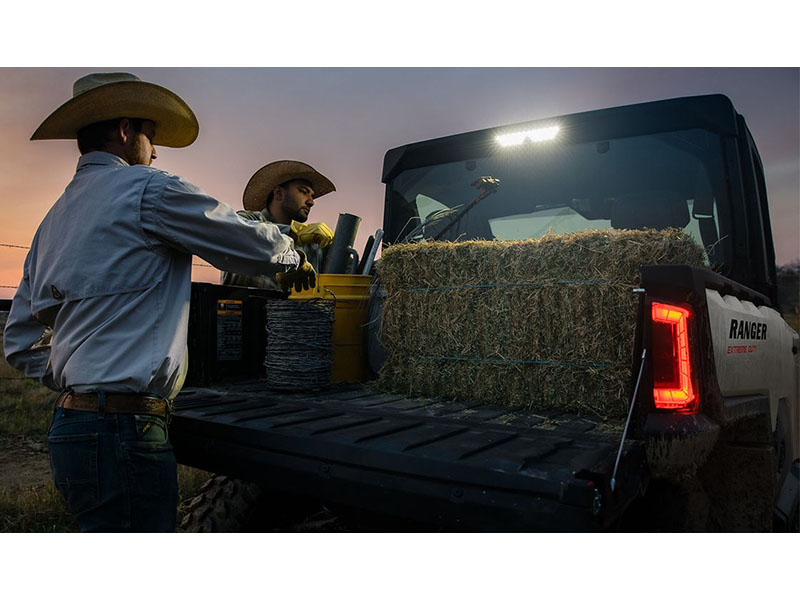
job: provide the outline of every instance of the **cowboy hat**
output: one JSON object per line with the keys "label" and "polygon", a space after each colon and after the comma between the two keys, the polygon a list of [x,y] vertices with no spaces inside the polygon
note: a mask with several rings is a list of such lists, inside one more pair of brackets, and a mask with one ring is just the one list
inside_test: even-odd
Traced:
{"label": "cowboy hat", "polygon": [[244,191],[243,200],[243,205],[246,210],[259,211],[265,207],[268,195],[279,185],[288,181],[299,179],[308,180],[315,193],[314,197],[318,198],[335,190],[334,184],[326,177],[307,164],[299,161],[284,160],[270,163],[259,169],[250,179]]}
{"label": "cowboy hat", "polygon": [[136,76],[128,73],[93,73],[78,79],[73,86],[73,97],[63,104],[47,117],[32,135],[31,140],[50,139],[76,139],[78,130],[94,123],[124,117],[152,120],[156,126],[155,145],[171,147],[184,147],[189,145],[198,137],[199,125],[196,117],[188,105],[178,96],[164,87],[143,81]]}

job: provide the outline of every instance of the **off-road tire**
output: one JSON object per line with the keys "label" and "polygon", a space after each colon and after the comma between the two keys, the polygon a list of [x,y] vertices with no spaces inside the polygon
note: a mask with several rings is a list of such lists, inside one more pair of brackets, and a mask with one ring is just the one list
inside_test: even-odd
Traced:
{"label": "off-road tire", "polygon": [[197,495],[183,503],[180,509],[185,514],[179,526],[180,532],[223,532],[232,533],[246,531],[264,495],[262,488],[257,484],[226,476],[218,475],[207,480],[198,491]]}

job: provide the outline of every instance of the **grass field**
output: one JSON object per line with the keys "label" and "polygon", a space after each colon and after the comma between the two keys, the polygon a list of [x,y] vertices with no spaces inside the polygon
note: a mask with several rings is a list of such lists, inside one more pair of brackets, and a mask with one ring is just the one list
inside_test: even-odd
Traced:
{"label": "grass field", "polygon": [[[46,435],[56,394],[35,382],[25,379],[0,357],[0,463],[4,463],[6,478],[0,478],[0,532],[73,532],[78,530],[64,502],[48,475],[48,459],[46,449]],[[192,497],[210,474],[196,469],[179,465],[178,474],[180,501]],[[18,480],[24,480],[26,484],[18,484]]]}

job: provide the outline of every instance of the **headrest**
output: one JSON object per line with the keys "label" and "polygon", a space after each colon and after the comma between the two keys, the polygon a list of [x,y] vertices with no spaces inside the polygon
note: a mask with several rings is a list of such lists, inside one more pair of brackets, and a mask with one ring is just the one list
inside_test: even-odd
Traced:
{"label": "headrest", "polygon": [[621,196],[614,201],[611,217],[611,226],[616,229],[648,229],[684,228],[689,222],[690,217],[686,200],[680,194],[670,191],[650,191],[645,193],[629,194]]}

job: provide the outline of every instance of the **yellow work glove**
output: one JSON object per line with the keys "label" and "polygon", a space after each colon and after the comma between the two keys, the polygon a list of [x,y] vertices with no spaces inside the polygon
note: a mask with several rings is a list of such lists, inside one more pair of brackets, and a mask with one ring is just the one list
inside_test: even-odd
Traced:
{"label": "yellow work glove", "polygon": [[323,222],[306,224],[292,221],[291,228],[295,235],[299,245],[304,245],[317,244],[322,248],[328,247],[333,241],[334,234],[327,224]]}
{"label": "yellow work glove", "polygon": [[275,276],[277,283],[281,286],[284,291],[289,291],[293,285],[296,292],[313,288],[316,284],[316,272],[312,265],[306,259],[304,254],[300,253],[301,257],[301,262],[299,266],[283,273],[277,273]]}

